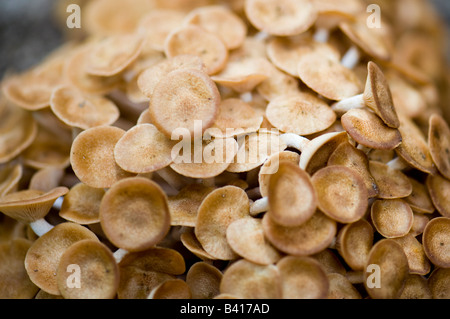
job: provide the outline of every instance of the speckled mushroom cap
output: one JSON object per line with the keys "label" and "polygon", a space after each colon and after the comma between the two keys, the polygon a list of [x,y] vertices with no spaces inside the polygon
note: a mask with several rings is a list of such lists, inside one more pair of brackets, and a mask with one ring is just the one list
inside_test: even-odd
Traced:
{"label": "speckled mushroom cap", "polygon": [[108,239],[115,245],[120,248],[130,251],[140,251],[145,250],[159,243],[169,231],[170,225],[170,215],[167,200],[167,196],[158,184],[148,179],[140,177],[129,177],[121,180],[113,184],[105,194],[102,199],[100,206],[100,222],[103,230]]}
{"label": "speckled mushroom cap", "polygon": [[436,175],[428,175],[426,181],[426,185],[432,201],[433,205],[442,216],[450,218],[450,181],[442,176],[438,174]]}
{"label": "speckled mushroom cap", "polygon": [[345,276],[338,273],[328,273],[327,275],[329,283],[329,290],[327,298],[330,299],[362,299],[361,295],[358,291],[353,285]]}
{"label": "speckled mushroom cap", "polygon": [[409,266],[410,274],[417,274],[425,276],[430,272],[431,268],[431,264],[429,260],[424,251],[422,243],[415,237],[409,232],[406,236],[400,237],[394,239],[403,249],[407,257]]}
{"label": "speckled mushroom cap", "polygon": [[192,295],[192,299],[212,299],[220,294],[220,283],[222,279],[223,275],[221,271],[214,266],[202,261],[200,261],[193,264],[189,269],[186,275],[186,282],[190,288]]}
{"label": "speckled mushroom cap", "polygon": [[399,298],[402,299],[432,299],[432,294],[428,282],[427,278],[423,276],[415,274],[410,274],[405,282],[405,286]]}
{"label": "speckled mushroom cap", "polygon": [[379,190],[378,198],[388,199],[403,198],[408,197],[412,192],[412,186],[410,181],[406,175],[402,171],[395,169],[390,168],[387,164],[379,162],[373,161],[369,161],[369,168],[371,173],[374,178]]}
{"label": "speckled mushroom cap", "polygon": [[449,290],[450,282],[450,270],[447,268],[436,268],[429,277],[428,281],[428,285],[431,291],[431,294],[434,299],[450,299],[450,288]]}
{"label": "speckled mushroom cap", "polygon": [[414,178],[409,178],[412,186],[412,192],[409,196],[404,199],[409,205],[412,208],[413,212],[420,213],[433,213],[435,210],[433,203],[426,185],[426,183],[422,183]]}
{"label": "speckled mushroom cap", "polygon": [[184,280],[180,279],[170,279],[161,283],[157,286],[153,288],[148,297],[148,299],[191,299],[192,295],[190,288]]}
{"label": "speckled mushroom cap", "polygon": [[381,200],[377,200],[372,204],[371,211],[371,219],[374,226],[377,231],[386,238],[396,238],[406,236],[412,228],[414,216],[413,212],[409,205],[403,199],[383,199]]}
{"label": "speckled mushroom cap", "polygon": [[436,167],[441,174],[448,179],[450,179],[450,129],[446,121],[440,115],[434,114],[429,117],[429,121],[428,144],[431,156]]}
{"label": "speckled mushroom cap", "polygon": [[427,225],[424,230],[422,238],[423,247],[426,255],[433,264],[437,267],[445,268],[449,268],[450,264],[450,218],[444,217],[438,217],[431,220]]}
{"label": "speckled mushroom cap", "polygon": [[18,184],[23,175],[23,166],[20,164],[6,164],[0,166],[0,198],[9,193],[17,190]]}

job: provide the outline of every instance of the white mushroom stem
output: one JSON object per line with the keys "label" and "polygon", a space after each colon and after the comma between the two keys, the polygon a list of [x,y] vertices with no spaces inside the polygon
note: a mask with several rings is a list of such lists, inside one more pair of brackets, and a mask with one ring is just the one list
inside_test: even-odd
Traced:
{"label": "white mushroom stem", "polygon": [[307,145],[310,141],[310,140],[306,138],[293,133],[286,133],[281,135],[280,136],[280,140],[281,139],[283,143],[285,143],[288,148],[293,148],[301,152],[302,152]]}
{"label": "white mushroom stem", "polygon": [[339,115],[345,114],[348,111],[352,109],[359,109],[364,108],[366,107],[364,99],[363,94],[358,94],[360,95],[353,96],[334,103],[331,107],[333,111]]}
{"label": "white mushroom stem", "polygon": [[63,201],[64,201],[64,197],[62,196],[61,196],[57,198],[54,203],[52,207],[57,210],[59,211],[61,209]]}
{"label": "white mushroom stem", "polygon": [[113,254],[114,257],[116,261],[116,263],[119,263],[128,252],[127,250],[120,248],[116,250]]}
{"label": "white mushroom stem", "polygon": [[328,247],[330,249],[336,249],[336,237],[334,237],[332,241]]}
{"label": "white mushroom stem", "polygon": [[240,99],[244,102],[248,103],[252,101],[253,100],[253,96],[251,92],[245,92],[247,93],[243,93],[240,95]]}
{"label": "white mushroom stem", "polygon": [[387,165],[390,169],[395,170],[403,170],[407,168],[408,168],[408,166],[400,157],[396,157],[387,163]]}
{"label": "white mushroom stem", "polygon": [[372,149],[368,147],[361,144],[358,144],[356,148],[359,150],[363,151],[364,153],[368,155],[372,150]]}
{"label": "white mushroom stem", "polygon": [[49,223],[43,218],[41,218],[29,224],[31,228],[38,237],[40,237],[45,234],[53,228],[54,226]]}
{"label": "white mushroom stem", "polygon": [[349,69],[354,69],[359,62],[360,60],[360,53],[357,47],[356,46],[352,46],[344,55],[341,60],[341,64],[345,67]]}
{"label": "white mushroom stem", "polygon": [[261,31],[257,33],[256,33],[254,37],[257,40],[263,41],[267,40],[270,36],[270,34],[266,32],[262,31]]}
{"label": "white mushroom stem", "polygon": [[250,206],[250,214],[251,216],[255,216],[259,214],[260,213],[267,212],[269,208],[268,197],[263,197],[253,202]]}
{"label": "white mushroom stem", "polygon": [[313,37],[316,42],[325,43],[328,41],[330,32],[329,31],[328,29],[324,28],[318,28],[314,34]]}

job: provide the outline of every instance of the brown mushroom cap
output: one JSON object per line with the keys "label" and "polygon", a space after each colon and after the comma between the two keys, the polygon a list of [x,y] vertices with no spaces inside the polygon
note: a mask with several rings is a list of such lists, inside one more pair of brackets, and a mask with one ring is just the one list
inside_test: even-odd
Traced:
{"label": "brown mushroom cap", "polygon": [[157,287],[153,288],[148,297],[148,299],[191,299],[192,295],[189,287],[185,281],[181,279],[170,279],[160,283]]}
{"label": "brown mushroom cap", "polygon": [[120,115],[117,107],[112,101],[100,96],[87,97],[73,87],[63,86],[53,91],[50,101],[50,105],[53,112],[59,119],[69,126],[76,127],[83,129],[87,129],[91,127],[103,125],[111,125],[118,120]]}
{"label": "brown mushroom cap", "polygon": [[33,175],[30,180],[28,189],[39,190],[45,192],[50,191],[50,190],[59,186],[65,173],[62,168],[55,167],[49,166],[51,167],[44,168],[37,171]]}
{"label": "brown mushroom cap", "polygon": [[192,228],[189,228],[181,234],[180,239],[183,245],[191,252],[196,256],[202,260],[205,261],[211,261],[217,259],[205,251],[195,235],[194,228],[195,227],[190,227]]}
{"label": "brown mushroom cap", "polygon": [[189,269],[186,275],[186,282],[190,288],[192,295],[192,299],[212,299],[220,294],[220,283],[222,279],[223,275],[221,271],[216,267],[205,262],[195,262]]}
{"label": "brown mushroom cap", "polygon": [[[401,246],[392,239],[382,239],[373,246],[370,253],[365,269],[369,269],[368,266],[375,265],[379,267],[374,268],[375,270],[364,272],[364,285],[371,298],[376,299],[394,299],[399,297],[403,289],[409,274],[408,260]],[[376,281],[377,276],[379,280],[379,285],[377,288]],[[375,284],[375,287],[370,287],[369,284]],[[379,269],[378,274],[376,271]]]}
{"label": "brown mushroom cap", "polygon": [[100,222],[99,213],[101,201],[105,193],[105,190],[100,188],[94,188],[80,182],[73,186],[64,197],[59,214],[64,219],[84,225],[96,223]]}
{"label": "brown mushroom cap", "polygon": [[281,36],[290,36],[300,34],[308,30],[314,23],[317,17],[317,11],[311,0],[300,0],[296,1],[292,0],[268,0],[249,0],[245,2],[245,12],[247,17],[250,21],[257,29],[272,35]]}
{"label": "brown mushroom cap", "polygon": [[53,204],[57,198],[66,194],[69,190],[65,187],[57,187],[47,192],[44,192],[36,190],[23,190],[8,194],[4,196],[0,199],[0,211],[13,218],[24,223],[30,223],[45,217],[50,210]]}
{"label": "brown mushroom cap", "polygon": [[420,275],[414,274],[410,274],[405,282],[405,286],[402,293],[399,298],[402,299],[432,299],[432,294],[428,282],[426,278]]}
{"label": "brown mushroom cap", "polygon": [[357,221],[365,214],[368,207],[368,193],[363,179],[355,170],[341,165],[328,166],[317,171],[312,177],[312,183],[316,191],[318,200],[318,205],[319,209],[333,219],[342,223],[351,223]]}
{"label": "brown mushroom cap", "polygon": [[331,126],[336,120],[336,115],[332,109],[323,101],[313,95],[306,93],[299,93],[299,94],[287,96],[280,96],[271,100],[266,109],[266,116],[270,123],[281,131],[288,133],[292,133],[300,135],[309,135],[323,131]]}
{"label": "brown mushroom cap", "polygon": [[421,213],[434,213],[435,209],[428,190],[426,185],[420,182],[413,178],[409,178],[412,186],[412,192],[409,196],[405,198],[406,203],[407,202],[414,212]]}
{"label": "brown mushroom cap", "polygon": [[210,75],[220,72],[225,66],[228,60],[228,50],[223,42],[218,35],[209,32],[200,27],[193,25],[185,25],[169,34],[165,41],[164,50],[167,57],[172,58],[178,55],[185,54],[190,54],[199,56],[203,61],[205,65],[207,74]]}
{"label": "brown mushroom cap", "polygon": [[290,227],[300,226],[312,217],[316,211],[318,203],[316,192],[310,177],[306,172],[293,163],[285,162],[279,163],[278,171],[271,175],[269,180],[268,191],[269,214],[273,221],[283,226]]}
{"label": "brown mushroom cap", "polygon": [[117,127],[105,126],[100,126],[85,130],[78,135],[73,141],[70,154],[70,162],[77,177],[84,183],[89,186],[97,188],[107,188],[111,186],[120,179],[132,176],[132,174],[121,169],[117,164],[114,157],[114,149],[116,144],[125,133],[125,131]]}
{"label": "brown mushroom cap", "polygon": [[395,238],[394,240],[401,245],[407,257],[409,266],[409,270],[410,274],[427,275],[431,269],[431,265],[425,253],[422,244],[410,233],[402,237]]}
{"label": "brown mushroom cap", "polygon": [[270,101],[279,96],[294,95],[300,93],[299,83],[297,79],[291,75],[285,73],[274,66],[272,66],[269,71],[269,77],[258,85],[256,88],[256,90],[262,97],[268,101]]}
{"label": "brown mushroom cap", "polygon": [[433,299],[450,299],[450,269],[446,268],[436,268],[432,273],[428,280],[428,285],[431,291]]}
{"label": "brown mushroom cap", "polygon": [[339,231],[336,242],[337,249],[340,255],[351,269],[355,271],[363,271],[367,261],[370,251],[373,246],[374,235],[374,231],[371,225],[366,220],[362,219],[359,221],[346,225]]}
{"label": "brown mushroom cap", "polygon": [[341,117],[341,122],[344,128],[353,139],[360,144],[370,148],[376,149],[389,150],[397,148],[402,142],[403,134],[400,134],[399,130],[388,127],[384,123],[375,113],[365,109],[351,109]]}
{"label": "brown mushroom cap", "polygon": [[329,273],[327,275],[329,283],[329,290],[327,298],[330,299],[362,299],[361,295],[358,291],[352,284],[344,275],[336,273]]}
{"label": "brown mushroom cap", "polygon": [[220,103],[220,94],[214,82],[204,73],[200,71],[192,69],[181,69],[170,73],[160,81],[154,89],[149,109],[152,122],[160,131],[170,138],[176,129],[186,128],[193,138],[195,121],[201,121],[201,125],[202,133],[213,124],[217,116]]}
{"label": "brown mushroom cap", "polygon": [[276,264],[280,272],[282,288],[282,297],[285,299],[323,299],[327,297],[329,288],[329,281],[326,273],[322,268],[319,262],[309,257],[285,256]]}
{"label": "brown mushroom cap", "polygon": [[434,175],[428,175],[426,181],[426,185],[430,195],[432,201],[437,210],[442,216],[450,218],[450,181],[438,174]]}
{"label": "brown mushroom cap", "polygon": [[269,214],[266,213],[263,218],[263,229],[265,235],[271,244],[284,253],[297,256],[305,256],[315,254],[321,251],[330,245],[336,235],[337,225],[335,221],[329,218],[318,210],[309,220],[300,226],[294,227],[285,227],[277,224],[271,219]]}
{"label": "brown mushroom cap", "polygon": [[244,190],[235,186],[224,186],[213,191],[206,196],[198,209],[197,220],[195,230],[195,234],[201,245],[207,253],[218,259],[229,260],[238,257],[232,249],[227,241],[226,232],[229,225],[235,220],[242,218],[250,218],[249,211],[250,207],[248,197]]}
{"label": "brown mushroom cap", "polygon": [[444,217],[438,217],[431,220],[430,221],[425,228],[422,237],[422,242],[425,253],[429,259],[435,266],[445,268],[450,268],[450,218]]}
{"label": "brown mushroom cap", "polygon": [[414,218],[413,225],[410,231],[410,234],[414,236],[417,236],[422,234],[424,230],[430,219],[430,217],[428,217],[428,215],[418,213],[414,213]]}
{"label": "brown mushroom cap", "polygon": [[316,260],[320,263],[327,274],[336,273],[343,275],[345,275],[347,271],[341,260],[334,251],[330,248],[327,248],[315,254],[310,256]]}
{"label": "brown mushroom cap", "polygon": [[399,170],[390,168],[388,165],[380,162],[373,161],[369,161],[369,165],[370,171],[375,180],[379,190],[378,198],[388,199],[403,198],[408,197],[412,192],[412,185],[410,181],[406,175]]}
{"label": "brown mushroom cap", "polygon": [[33,298],[39,289],[30,279],[24,266],[24,262],[27,251],[31,247],[32,242],[23,238],[18,238],[10,241],[11,242],[0,243],[0,258],[2,261],[0,267],[0,282],[2,286],[0,293],[0,299],[29,299]]}
{"label": "brown mushroom cap", "polygon": [[274,265],[259,265],[251,262],[244,259],[240,259],[225,269],[222,280],[220,284],[220,290],[221,294],[230,294],[242,299],[279,299],[282,295],[281,279],[278,267]]}
{"label": "brown mushroom cap", "polygon": [[[56,275],[59,292],[66,299],[111,299],[115,297],[119,283],[119,269],[112,253],[106,245],[98,241],[86,239],[77,242],[68,247],[61,256]],[[68,285],[70,278],[73,273],[70,268],[71,265],[78,265],[80,273],[80,287],[72,287]]]}
{"label": "brown mushroom cap", "polygon": [[227,228],[226,233],[227,242],[233,250],[236,253],[247,260],[257,264],[267,265],[275,263],[281,258],[281,254],[268,242],[264,235],[261,219],[253,218],[242,218],[232,222]]}
{"label": "brown mushroom cap", "polygon": [[16,190],[19,182],[23,175],[23,166],[20,164],[16,164],[10,163],[12,164],[0,165],[0,198],[9,193]]}
{"label": "brown mushroom cap", "polygon": [[448,179],[450,179],[450,129],[446,121],[440,115],[434,114],[429,117],[429,122],[428,143],[431,156],[436,166],[440,173]]}
{"label": "brown mushroom cap", "polygon": [[25,262],[25,267],[30,278],[39,288],[53,295],[61,295],[58,287],[56,274],[61,257],[68,248],[74,243],[84,239],[98,240],[97,236],[85,227],[75,223],[67,222],[57,225],[48,232],[37,239],[29,249],[26,255]]}
{"label": "brown mushroom cap", "polygon": [[130,251],[140,251],[145,250],[157,244],[168,233],[170,226],[170,215],[166,195],[159,185],[148,179],[140,177],[132,177],[124,179],[113,184],[103,197],[100,207],[100,223],[105,234],[112,243],[118,247]]}
{"label": "brown mushroom cap", "polygon": [[377,200],[372,204],[371,211],[371,219],[377,231],[386,238],[393,238],[402,237],[408,234],[412,227],[414,215],[412,210],[408,204],[402,199],[384,199],[382,200]]}

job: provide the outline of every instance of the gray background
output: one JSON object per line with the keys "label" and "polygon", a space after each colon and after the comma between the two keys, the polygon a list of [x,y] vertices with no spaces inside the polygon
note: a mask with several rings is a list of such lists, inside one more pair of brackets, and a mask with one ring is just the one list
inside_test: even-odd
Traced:
{"label": "gray background", "polygon": [[[52,15],[51,7],[57,0],[0,0],[0,77],[2,78],[6,71],[20,71],[30,67],[38,62],[49,52],[60,45],[64,39],[60,28]],[[450,0],[430,0],[436,4],[438,11],[450,26]],[[74,0],[73,3],[78,2]]]}

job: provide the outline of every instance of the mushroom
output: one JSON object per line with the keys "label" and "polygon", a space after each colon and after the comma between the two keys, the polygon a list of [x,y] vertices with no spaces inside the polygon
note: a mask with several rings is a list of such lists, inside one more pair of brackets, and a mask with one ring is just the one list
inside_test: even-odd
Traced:
{"label": "mushroom", "polygon": [[375,180],[379,190],[378,198],[385,199],[405,198],[411,195],[413,189],[409,178],[400,170],[396,169],[389,165],[384,163],[373,161],[369,161],[369,166],[370,172]]}
{"label": "mushroom", "polygon": [[327,274],[329,285],[329,290],[328,294],[327,299],[362,299],[362,296],[349,280],[343,275],[336,273]]}
{"label": "mushroom", "polygon": [[337,254],[331,248],[327,248],[315,254],[311,255],[311,257],[318,261],[321,265],[324,270],[327,274],[335,273],[343,275],[345,275],[347,271]]}
{"label": "mushroom", "polygon": [[410,274],[405,283],[405,286],[402,293],[399,298],[402,299],[432,299],[432,296],[428,281],[425,277],[415,274]]}
{"label": "mushroom", "polygon": [[401,245],[407,257],[409,266],[410,274],[416,274],[425,276],[429,273],[431,269],[431,265],[424,251],[422,244],[411,234],[407,234],[406,236],[400,237],[395,238],[394,240]]}
{"label": "mushroom", "polygon": [[29,185],[29,189],[37,190],[45,192],[51,191],[53,189],[59,186],[65,173],[63,169],[56,167],[49,167],[40,169],[34,173],[30,180]]}
{"label": "mushroom", "polygon": [[148,299],[191,299],[192,295],[189,287],[185,281],[180,279],[168,279],[157,286],[153,288],[148,297]]}
{"label": "mushroom", "polygon": [[430,116],[429,120],[428,143],[430,154],[437,169],[443,176],[450,180],[450,129],[446,121],[440,115],[434,114]]}
{"label": "mushroom", "polygon": [[430,214],[434,212],[435,208],[426,185],[415,179],[410,177],[408,177],[412,186],[412,192],[409,196],[404,199],[409,205],[415,213],[421,213]]}
{"label": "mushroom", "polygon": [[412,228],[414,216],[413,212],[409,205],[403,199],[379,199],[372,204],[371,211],[371,219],[374,226],[377,231],[386,238],[396,238],[406,236]]}
{"label": "mushroom", "polygon": [[202,261],[200,261],[193,264],[189,269],[186,275],[186,282],[189,287],[192,294],[192,299],[212,299],[220,294],[220,283],[222,279],[223,275],[221,271],[214,266]]}
{"label": "mushroom", "polygon": [[432,273],[428,279],[428,287],[430,288],[433,299],[450,299],[450,289],[449,291],[450,283],[450,270],[447,268],[436,268]]}
{"label": "mushroom", "polygon": [[414,217],[413,226],[411,227],[410,234],[416,237],[422,234],[426,226],[430,220],[430,217],[426,216],[428,215],[418,213],[414,213]]}
{"label": "mushroom", "polygon": [[188,229],[181,234],[180,239],[184,247],[186,248],[197,257],[202,260],[205,261],[209,262],[217,259],[205,251],[195,235],[194,229],[193,227]]}
{"label": "mushroom", "polygon": [[444,217],[437,217],[429,221],[424,230],[422,237],[422,242],[425,254],[428,258],[436,267],[449,268],[450,266],[450,255],[449,251],[450,243],[450,234],[449,230],[450,226],[450,218]]}
{"label": "mushroom", "polygon": [[432,202],[437,210],[442,216],[450,218],[450,181],[439,174],[433,175],[429,174],[426,179],[426,185],[431,198]]}
{"label": "mushroom", "polygon": [[18,163],[16,164],[12,163],[10,164],[0,165],[0,198],[9,193],[17,190],[19,182],[23,175],[23,166]]}

